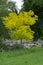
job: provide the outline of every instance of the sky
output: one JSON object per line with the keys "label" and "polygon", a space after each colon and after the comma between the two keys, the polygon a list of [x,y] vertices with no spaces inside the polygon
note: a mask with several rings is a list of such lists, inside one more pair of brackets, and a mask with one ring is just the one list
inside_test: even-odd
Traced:
{"label": "sky", "polygon": [[10,1],[15,1],[17,6],[18,6],[18,7],[20,10],[23,3],[22,0],[12,0]]}

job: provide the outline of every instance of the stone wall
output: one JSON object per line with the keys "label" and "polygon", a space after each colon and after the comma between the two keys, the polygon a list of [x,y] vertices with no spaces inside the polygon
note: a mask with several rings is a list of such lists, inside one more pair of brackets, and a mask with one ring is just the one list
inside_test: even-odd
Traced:
{"label": "stone wall", "polygon": [[[28,41],[22,40],[22,44],[25,48],[29,48],[33,46],[33,48],[36,44],[37,48],[39,46],[43,46],[43,40],[39,40],[35,41],[32,40]],[[20,44],[20,40],[13,40],[9,39],[8,41],[8,39],[4,40],[3,38],[2,42],[3,44],[11,46],[15,46],[13,45],[17,43],[18,44]]]}

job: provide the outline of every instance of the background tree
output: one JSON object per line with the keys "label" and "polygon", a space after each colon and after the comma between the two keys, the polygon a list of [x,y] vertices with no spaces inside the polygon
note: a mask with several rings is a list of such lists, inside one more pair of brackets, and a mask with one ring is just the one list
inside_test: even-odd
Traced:
{"label": "background tree", "polygon": [[[2,21],[2,17],[8,16],[8,14],[14,10],[17,13],[15,2],[12,1],[8,1],[8,0],[0,0],[0,36],[3,36],[4,37],[4,35],[7,35],[8,36],[7,34],[4,34],[7,33],[7,29],[4,27],[3,23],[2,23],[3,21]],[[10,8],[12,11],[9,11]],[[14,9],[15,9],[15,10]],[[6,36],[5,36],[6,37]]]}
{"label": "background tree", "polygon": [[11,38],[17,40],[23,40],[21,39],[29,40],[33,39],[34,35],[33,37],[34,31],[31,30],[30,26],[34,25],[36,22],[37,19],[38,21],[38,17],[34,14],[34,12],[30,10],[29,12],[22,12],[18,15],[15,13],[10,13],[9,16],[3,18],[4,21],[3,22],[6,28],[9,29]]}
{"label": "background tree", "polygon": [[8,11],[7,0],[0,0],[0,17],[5,16],[6,16],[7,13],[8,15]]}
{"label": "background tree", "polygon": [[[9,2],[11,2],[12,3],[11,6],[13,10],[13,7],[16,9],[15,3],[13,3],[12,1],[8,1],[8,0],[0,0],[0,44],[2,44],[2,39],[9,39],[11,37],[9,36],[9,31],[5,28],[5,26],[3,25],[3,20],[2,20],[2,17],[8,16],[9,13],[13,11],[9,11],[10,3]],[[14,10],[15,12],[17,12],[17,10]],[[9,5],[8,5],[9,4]],[[13,5],[14,5],[14,6]],[[13,7],[12,6],[13,6]]]}
{"label": "background tree", "polygon": [[39,19],[37,23],[31,27],[35,32],[35,36],[34,34],[35,37],[33,38],[37,39],[43,37],[43,31],[42,33],[43,29],[42,30],[43,26],[43,0],[23,0],[24,3],[22,8],[21,11],[27,11],[28,13],[29,10],[33,10],[34,11],[37,16],[38,14]]}
{"label": "background tree", "polygon": [[6,16],[8,14],[7,1],[8,0],[0,0],[0,50],[1,48],[3,44],[2,45],[2,40],[3,38],[7,38],[7,30],[4,26],[2,22],[2,21],[1,17]]}
{"label": "background tree", "polygon": [[8,3],[8,8],[11,9],[9,10],[18,14],[18,9],[16,5],[16,2],[10,1]]}
{"label": "background tree", "polygon": [[6,16],[8,13],[7,2],[7,0],[0,0],[0,38],[1,36],[0,40],[3,36],[4,38],[5,33],[4,35],[5,31],[5,27],[3,25],[1,17]]}

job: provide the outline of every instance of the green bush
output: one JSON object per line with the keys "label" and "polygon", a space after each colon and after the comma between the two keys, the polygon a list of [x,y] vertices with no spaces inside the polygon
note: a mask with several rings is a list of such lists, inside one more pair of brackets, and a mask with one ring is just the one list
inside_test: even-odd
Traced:
{"label": "green bush", "polygon": [[8,49],[7,45],[6,45],[2,43],[0,45],[0,49],[1,53],[3,51],[8,51]]}

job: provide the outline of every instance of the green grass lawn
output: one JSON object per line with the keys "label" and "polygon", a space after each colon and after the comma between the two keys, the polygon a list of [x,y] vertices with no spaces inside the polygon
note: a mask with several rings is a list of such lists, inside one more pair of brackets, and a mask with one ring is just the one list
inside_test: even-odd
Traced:
{"label": "green grass lawn", "polygon": [[27,49],[17,50],[6,52],[0,52],[0,65],[43,65],[43,48],[30,48],[32,49]]}

